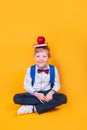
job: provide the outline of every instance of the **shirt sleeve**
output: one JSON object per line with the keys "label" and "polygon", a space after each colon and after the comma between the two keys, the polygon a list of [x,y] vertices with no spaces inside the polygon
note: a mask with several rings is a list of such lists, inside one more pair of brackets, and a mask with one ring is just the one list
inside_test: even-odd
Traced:
{"label": "shirt sleeve", "polygon": [[30,66],[27,70],[24,80],[24,89],[28,92],[33,95],[34,90],[35,91],[33,87],[32,86],[31,82],[32,80],[30,74]]}
{"label": "shirt sleeve", "polygon": [[56,92],[60,90],[60,83],[59,74],[57,68],[55,66],[55,80],[54,85],[52,89],[53,90]]}

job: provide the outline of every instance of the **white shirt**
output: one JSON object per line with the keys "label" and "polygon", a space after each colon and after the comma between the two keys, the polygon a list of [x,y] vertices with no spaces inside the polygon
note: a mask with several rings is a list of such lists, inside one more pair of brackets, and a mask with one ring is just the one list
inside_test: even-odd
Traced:
{"label": "white shirt", "polygon": [[[32,95],[34,91],[45,91],[51,89],[50,77],[50,73],[46,74],[45,72],[38,73],[37,70],[39,68],[36,64],[35,77],[35,82],[32,87],[31,81],[32,83],[32,80],[30,74],[30,66],[27,70],[27,72],[25,76],[24,83],[24,89],[28,91],[27,92],[31,93]],[[58,90],[59,92],[60,86],[59,76],[56,66],[55,69],[55,80],[54,85],[52,89],[53,90],[57,92]],[[49,69],[49,65],[48,65],[43,69]]]}

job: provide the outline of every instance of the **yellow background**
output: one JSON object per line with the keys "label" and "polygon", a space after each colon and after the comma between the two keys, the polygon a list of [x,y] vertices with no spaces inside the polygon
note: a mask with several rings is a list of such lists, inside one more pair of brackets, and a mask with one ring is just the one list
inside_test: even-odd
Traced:
{"label": "yellow background", "polygon": [[[22,130],[27,129],[36,130],[51,130],[55,129],[62,130],[87,130],[87,71],[87,0],[43,0],[45,1],[37,0],[23,0],[25,1],[18,0],[14,1],[10,0],[3,0],[0,3],[0,128],[6,130],[6,129],[13,130]],[[20,105],[15,105],[13,102],[13,95],[19,92],[24,92],[23,85],[24,78],[26,71],[27,67],[34,64],[33,54],[33,50],[32,45],[36,42],[36,38],[40,35],[45,36],[51,50],[51,55],[50,63],[55,65],[58,67],[60,76],[61,86],[61,92],[65,93],[68,98],[68,102],[66,105],[62,105],[58,110],[48,112],[41,115],[34,113],[29,115],[17,116],[16,112]]]}

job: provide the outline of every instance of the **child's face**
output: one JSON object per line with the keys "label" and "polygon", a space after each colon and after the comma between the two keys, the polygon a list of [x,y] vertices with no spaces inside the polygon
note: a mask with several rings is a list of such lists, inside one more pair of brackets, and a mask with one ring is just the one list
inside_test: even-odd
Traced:
{"label": "child's face", "polygon": [[47,64],[48,60],[49,59],[47,50],[43,50],[42,52],[37,52],[35,55],[35,59],[36,63],[40,68],[44,68]]}

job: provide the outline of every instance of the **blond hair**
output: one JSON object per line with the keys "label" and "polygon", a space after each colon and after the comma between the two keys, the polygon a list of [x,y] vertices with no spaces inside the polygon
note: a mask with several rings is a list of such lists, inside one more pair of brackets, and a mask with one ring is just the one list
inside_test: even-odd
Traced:
{"label": "blond hair", "polygon": [[43,52],[41,51],[46,50],[48,53],[48,57],[52,56],[50,54],[50,50],[48,46],[43,46],[45,47],[36,47],[34,51],[34,55],[39,52]]}

